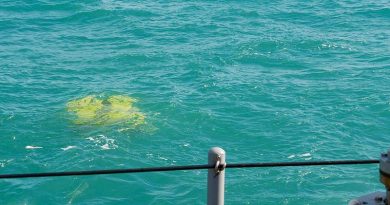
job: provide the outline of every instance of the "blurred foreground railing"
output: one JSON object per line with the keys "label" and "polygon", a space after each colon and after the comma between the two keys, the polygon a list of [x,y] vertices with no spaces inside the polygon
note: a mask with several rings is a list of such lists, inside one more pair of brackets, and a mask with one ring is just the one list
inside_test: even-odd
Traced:
{"label": "blurred foreground railing", "polygon": [[[380,171],[381,175],[381,180],[386,186],[386,188],[390,188],[390,159],[387,157],[390,152],[383,154],[380,160],[371,159],[365,160],[346,160],[324,161],[285,162],[253,163],[243,163],[225,164],[226,154],[224,150],[218,147],[214,147],[209,150],[208,157],[208,164],[180,166],[158,167],[124,169],[97,170],[83,171],[54,172],[40,173],[10,174],[1,174],[0,179],[23,178],[48,177],[71,176],[90,175],[113,174],[135,173],[154,172],[174,171],[193,170],[208,169],[207,196],[207,205],[224,205],[225,168],[244,168],[267,167],[307,166],[343,165],[362,164],[375,164],[380,163],[381,167]],[[361,204],[370,205],[372,200],[374,201],[376,205],[387,204],[386,196],[382,193],[375,193],[351,201],[349,205],[359,205]]]}

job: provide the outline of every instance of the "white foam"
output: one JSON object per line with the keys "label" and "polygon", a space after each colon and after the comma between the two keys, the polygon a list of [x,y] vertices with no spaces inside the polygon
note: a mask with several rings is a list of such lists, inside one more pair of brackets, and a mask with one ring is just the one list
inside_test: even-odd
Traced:
{"label": "white foam", "polygon": [[68,146],[64,148],[60,148],[65,151],[71,149],[78,147],[76,146]]}
{"label": "white foam", "polygon": [[302,157],[311,157],[311,154],[309,153],[305,153],[298,156]]}
{"label": "white foam", "polygon": [[34,146],[26,146],[25,149],[41,149],[44,147]]}
{"label": "white foam", "polygon": [[94,143],[96,147],[97,146],[98,146],[104,150],[115,149],[119,147],[114,143],[116,143],[114,139],[109,138],[103,135],[98,135],[94,137],[90,137],[86,138],[88,140]]}
{"label": "white foam", "polygon": [[106,150],[110,149],[110,148],[108,144],[105,144],[100,147],[104,150]]}
{"label": "white foam", "polygon": [[286,157],[290,159],[291,158],[295,158],[295,155],[289,155],[291,156]]}
{"label": "white foam", "polygon": [[94,138],[90,137],[86,138],[87,140],[94,141]]}
{"label": "white foam", "polygon": [[160,159],[166,161],[168,161],[168,159],[164,157],[157,157]]}

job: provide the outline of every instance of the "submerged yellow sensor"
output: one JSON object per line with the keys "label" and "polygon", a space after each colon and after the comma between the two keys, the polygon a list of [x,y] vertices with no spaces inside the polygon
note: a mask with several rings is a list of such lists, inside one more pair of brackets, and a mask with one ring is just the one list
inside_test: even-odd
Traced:
{"label": "submerged yellow sensor", "polygon": [[74,113],[76,117],[74,121],[75,124],[84,125],[110,125],[114,124],[123,123],[130,125],[131,127],[135,127],[146,123],[144,113],[140,112],[138,108],[133,105],[137,100],[128,96],[120,95],[114,95],[107,98],[99,98],[93,95],[89,95],[80,99],[72,100],[67,103],[67,108],[68,112]]}

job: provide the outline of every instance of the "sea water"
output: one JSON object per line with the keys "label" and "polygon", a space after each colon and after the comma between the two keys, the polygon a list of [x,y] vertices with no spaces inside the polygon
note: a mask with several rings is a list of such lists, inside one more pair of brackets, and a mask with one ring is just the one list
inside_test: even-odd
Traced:
{"label": "sea water", "polygon": [[[0,0],[0,174],[130,168],[179,165],[206,164],[209,147],[218,146],[227,150],[227,163],[331,160],[344,159],[375,159],[390,146],[390,4],[388,0],[346,1],[253,1],[134,1],[88,0],[84,1],[20,0]],[[0,205],[23,204],[29,205],[50,204],[206,204],[207,170],[111,175],[0,180]],[[384,189],[378,178],[378,165],[348,165],[340,166],[235,169],[226,170],[226,204],[283,204],[294,205],[345,204],[354,197]],[[69,101],[92,95],[101,98],[114,95],[128,96],[137,100],[136,106],[145,116],[145,125],[128,130],[118,125],[77,124],[66,106]]]}

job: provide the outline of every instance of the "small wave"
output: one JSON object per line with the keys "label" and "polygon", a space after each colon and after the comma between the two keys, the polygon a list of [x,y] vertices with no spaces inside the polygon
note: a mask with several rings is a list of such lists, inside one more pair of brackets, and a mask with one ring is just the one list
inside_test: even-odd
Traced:
{"label": "small wave", "polygon": [[85,138],[90,141],[91,141],[96,145],[94,146],[98,146],[103,150],[115,149],[118,148],[118,144],[117,146],[116,143],[115,139],[112,139],[107,137],[103,135],[97,135],[99,136]]}
{"label": "small wave", "polygon": [[29,146],[31,145],[27,146],[26,145],[25,149],[41,149],[44,147],[36,146]]}
{"label": "small wave", "polygon": [[68,147],[60,148],[65,151],[71,149],[77,148],[77,146],[66,146]]}
{"label": "small wave", "polygon": [[91,22],[98,22],[106,18],[111,18],[112,13],[108,10],[100,9],[95,9],[97,10],[85,11],[74,13],[68,16],[58,19],[65,22],[82,22],[86,23]]}

